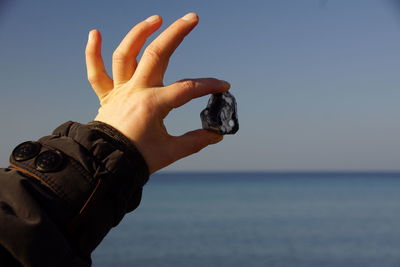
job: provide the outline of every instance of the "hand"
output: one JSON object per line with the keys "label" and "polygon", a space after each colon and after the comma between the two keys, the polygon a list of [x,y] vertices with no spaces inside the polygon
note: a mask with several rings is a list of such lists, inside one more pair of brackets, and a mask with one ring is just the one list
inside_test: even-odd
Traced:
{"label": "hand", "polygon": [[164,125],[163,120],[173,108],[178,108],[192,99],[213,93],[220,93],[228,90],[230,86],[227,82],[213,78],[187,79],[179,81],[167,86],[163,86],[163,77],[168,65],[169,58],[185,37],[198,24],[198,18],[196,14],[190,13],[176,21],[158,36],[145,50],[139,63],[135,60],[147,38],[161,26],[162,20],[159,15],[152,16],[136,25],[125,37],[113,54],[112,66],[113,80],[106,73],[101,54],[101,36],[99,31],[93,29],[90,33],[86,49],[86,60],[88,79],[100,101],[100,107],[95,120],[109,124],[121,132],[130,139],[142,154],[148,165],[150,174],[182,158],[199,151],[208,145],[216,143],[222,140],[222,136],[210,131],[201,129],[189,132],[181,136],[173,136],[169,135]]}

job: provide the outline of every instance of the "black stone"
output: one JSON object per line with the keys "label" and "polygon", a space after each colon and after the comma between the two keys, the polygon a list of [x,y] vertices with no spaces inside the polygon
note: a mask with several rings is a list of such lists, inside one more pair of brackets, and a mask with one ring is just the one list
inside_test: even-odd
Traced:
{"label": "black stone", "polygon": [[228,134],[234,134],[238,131],[239,127],[237,112],[237,104],[235,99],[233,95],[228,92],[216,94],[211,95],[206,108],[202,111],[200,115],[203,129],[211,130],[223,135]]}

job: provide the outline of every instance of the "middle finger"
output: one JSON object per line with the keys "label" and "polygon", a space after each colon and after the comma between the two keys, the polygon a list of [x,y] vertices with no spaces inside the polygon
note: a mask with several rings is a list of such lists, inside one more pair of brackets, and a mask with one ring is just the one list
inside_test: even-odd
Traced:
{"label": "middle finger", "polygon": [[194,13],[190,13],[176,21],[164,31],[146,48],[133,77],[135,84],[145,87],[161,86],[162,84],[164,74],[168,65],[169,58],[185,37],[198,23],[198,16]]}

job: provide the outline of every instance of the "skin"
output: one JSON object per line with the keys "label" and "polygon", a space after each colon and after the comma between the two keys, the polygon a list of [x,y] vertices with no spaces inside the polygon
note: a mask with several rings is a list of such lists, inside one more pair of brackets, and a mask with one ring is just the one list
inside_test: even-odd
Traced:
{"label": "skin", "polygon": [[192,99],[214,93],[219,93],[229,90],[230,86],[228,82],[212,78],[186,79],[178,81],[170,85],[164,86],[163,79],[169,59],[175,50],[183,40],[198,23],[198,16],[194,13],[189,13],[172,24],[155,39],[145,50],[139,63],[136,59],[147,38],[161,26],[162,18],[157,15],[152,16],[133,27],[125,37],[114,52],[112,59],[112,79],[106,72],[101,54],[101,36],[98,30],[90,30],[86,51],[86,62],[88,79],[100,102],[100,107],[95,120],[109,124],[118,130],[133,142],[146,160],[150,174],[182,158],[197,152],[209,145],[217,143],[222,140],[222,136],[213,132],[201,129],[188,132],[180,136],[173,136],[168,133],[164,125],[163,121],[170,111],[183,105]]}

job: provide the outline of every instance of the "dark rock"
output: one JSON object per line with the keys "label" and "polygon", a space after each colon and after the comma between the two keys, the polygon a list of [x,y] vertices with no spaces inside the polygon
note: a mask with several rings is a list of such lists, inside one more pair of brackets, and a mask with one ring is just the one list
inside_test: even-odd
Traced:
{"label": "dark rock", "polygon": [[237,104],[235,99],[233,95],[228,92],[216,94],[211,95],[206,108],[202,111],[200,115],[203,129],[211,130],[223,135],[228,134],[234,134],[238,131],[239,127],[237,112]]}

